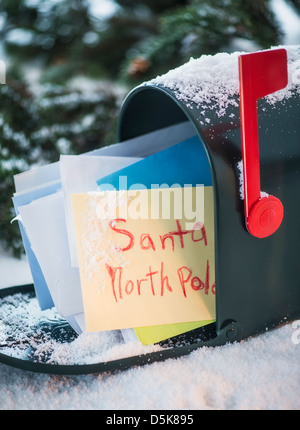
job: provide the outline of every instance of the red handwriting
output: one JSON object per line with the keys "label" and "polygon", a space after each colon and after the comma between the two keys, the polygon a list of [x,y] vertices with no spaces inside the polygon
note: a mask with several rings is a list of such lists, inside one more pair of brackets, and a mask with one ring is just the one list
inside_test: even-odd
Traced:
{"label": "red handwriting", "polygon": [[179,268],[177,272],[180,282],[184,296],[185,297],[187,297],[186,292],[186,284],[190,284],[191,288],[196,291],[204,289],[206,295],[207,293],[208,295],[209,287],[209,261],[207,260],[205,281],[203,282],[200,278],[196,276],[192,277],[192,270],[185,266]]}
{"label": "red handwriting", "polygon": [[127,247],[119,249],[122,251],[126,251],[130,249],[134,246],[134,237],[132,233],[131,233],[127,230],[117,229],[115,224],[117,223],[115,222],[126,222],[126,220],[124,219],[118,219],[111,221],[111,223],[109,225],[112,230],[120,234],[127,236],[129,239],[129,243]]}
{"label": "red handwriting", "polygon": [[[155,270],[150,266],[145,271],[145,275],[137,279],[125,279],[124,272],[122,267],[113,267],[106,264],[114,300],[117,302],[133,294],[140,296],[146,292],[150,292],[151,295],[164,297],[166,294],[173,293],[178,287],[186,299],[190,291],[201,291],[208,296],[209,292],[215,295],[215,284],[210,285],[210,267],[209,260],[206,260],[205,278],[202,279],[194,273],[192,269],[186,266],[179,267],[172,279],[172,286],[171,284],[169,274],[166,273],[164,262],[161,262],[159,270]],[[112,221],[109,226],[113,231],[124,239],[126,238],[126,246],[117,249],[121,252],[125,252],[130,250],[136,246],[141,250],[148,250],[157,251],[158,249],[176,251],[177,248],[183,249],[194,244],[201,243],[206,247],[208,243],[207,234],[204,224],[197,222],[192,230],[183,229],[179,220],[176,220],[176,229],[168,232],[155,238],[148,233],[141,233],[137,239],[136,235],[127,229],[120,228],[119,224],[126,225],[126,219],[119,218]]]}
{"label": "red handwriting", "polygon": [[122,267],[112,267],[107,264],[106,266],[110,279],[113,296],[116,302],[120,301],[125,297],[134,294],[141,296],[144,290],[149,290],[153,296],[160,295],[161,297],[165,296],[166,292],[171,293],[175,292],[175,287],[179,287],[185,298],[188,296],[188,290],[193,291],[203,290],[204,294],[208,295],[210,292],[215,295],[215,286],[214,282],[210,287],[210,267],[209,262],[207,259],[205,278],[203,282],[198,276],[194,276],[193,270],[185,266],[180,267],[177,271],[177,277],[174,282],[174,286],[170,284],[169,276],[165,272],[164,262],[161,262],[160,270],[153,270],[150,265],[144,277],[139,279],[124,279]]}
{"label": "red handwriting", "polygon": [[[207,236],[205,227],[202,223],[198,223],[194,226],[198,229],[188,230],[183,230],[179,220],[176,220],[176,224],[177,230],[168,232],[164,235],[159,235],[158,245],[155,246],[155,241],[149,233],[144,233],[140,235],[138,243],[141,250],[147,250],[151,249],[156,252],[156,246],[160,245],[161,249],[166,250],[166,242],[170,242],[172,251],[175,251],[175,239],[177,236],[181,249],[185,248],[186,242],[184,239],[189,237],[192,242],[198,242],[203,241],[204,245],[207,246]],[[127,246],[120,249],[119,250],[123,252],[128,251],[134,247],[136,243],[135,237],[133,233],[128,230],[124,229],[117,228],[116,223],[126,223],[126,219],[119,218],[112,221],[109,226],[115,232],[119,234],[128,238],[128,242]]]}

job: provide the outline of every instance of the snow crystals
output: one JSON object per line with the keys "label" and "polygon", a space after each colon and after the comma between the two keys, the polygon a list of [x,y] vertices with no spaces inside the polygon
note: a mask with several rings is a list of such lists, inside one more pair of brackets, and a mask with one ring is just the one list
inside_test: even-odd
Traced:
{"label": "snow crystals", "polygon": [[[238,61],[238,57],[245,52],[236,52],[232,53],[221,53],[214,55],[204,55],[197,59],[191,58],[189,62],[179,67],[169,71],[169,72],[150,81],[154,85],[163,86],[173,91],[177,99],[184,102],[191,108],[206,109],[204,108],[215,109],[219,117],[225,115],[228,106],[238,107],[239,84]],[[266,101],[271,104],[275,104],[278,101],[291,97],[295,90],[300,95],[300,59],[299,61],[300,50],[300,46],[281,46],[287,50],[288,58],[288,66],[289,82],[286,88],[282,90],[267,96]]]}

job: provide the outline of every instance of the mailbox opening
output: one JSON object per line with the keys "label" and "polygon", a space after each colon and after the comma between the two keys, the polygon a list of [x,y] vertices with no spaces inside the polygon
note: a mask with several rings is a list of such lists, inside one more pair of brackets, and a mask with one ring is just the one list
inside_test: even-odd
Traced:
{"label": "mailbox opening", "polygon": [[[195,133],[199,138],[199,144],[202,144],[205,150],[208,165],[210,166],[212,183],[214,188],[214,176],[209,154],[205,145],[202,131],[200,127],[196,125],[195,121],[188,108],[181,104],[173,97],[171,93],[162,88],[142,86],[134,90],[125,101],[120,114],[118,137],[120,142],[175,125],[188,122],[194,127]],[[217,329],[218,323],[218,315],[216,311],[216,322],[201,327],[166,340],[161,342],[161,344],[178,344],[187,342],[190,344],[202,342],[213,344],[218,337]],[[237,335],[237,331],[233,326],[234,321],[226,321],[226,338],[234,340]],[[216,304],[218,294],[216,289]]]}

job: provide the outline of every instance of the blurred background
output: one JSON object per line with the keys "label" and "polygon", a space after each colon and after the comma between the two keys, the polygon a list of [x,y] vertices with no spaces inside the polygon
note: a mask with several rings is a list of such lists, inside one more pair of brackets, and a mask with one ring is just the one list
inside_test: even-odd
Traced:
{"label": "blurred background", "polygon": [[283,44],[300,44],[300,0],[142,0],[138,1],[124,0],[0,0],[0,59],[6,70],[5,83],[1,82],[0,127],[0,246],[17,256],[22,256],[23,248],[17,223],[9,223],[15,215],[11,200],[14,190],[13,175],[39,165],[57,161],[60,154],[78,154],[115,142],[118,116],[121,104],[129,90],[145,81],[183,64],[193,57],[221,52],[244,51],[248,52]]}

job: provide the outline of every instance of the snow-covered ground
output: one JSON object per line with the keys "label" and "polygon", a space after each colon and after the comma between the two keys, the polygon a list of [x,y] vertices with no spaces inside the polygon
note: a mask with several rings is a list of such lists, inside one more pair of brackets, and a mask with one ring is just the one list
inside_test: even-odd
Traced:
{"label": "snow-covered ground", "polygon": [[[0,363],[0,410],[6,410],[67,410],[77,409],[94,410],[178,410],[219,409],[224,410],[239,409],[276,409],[295,410],[300,408],[300,344],[298,344],[298,329],[290,324],[254,338],[238,343],[215,348],[201,348],[187,356],[141,367],[132,368],[121,373],[92,375],[64,376],[41,374],[20,370]],[[0,288],[31,282],[30,272],[26,260],[15,260],[2,251],[0,257]]]}
{"label": "snow-covered ground", "polygon": [[28,262],[26,256],[23,256],[22,259],[13,259],[10,254],[0,249],[0,288],[28,284],[32,283],[32,278]]}

